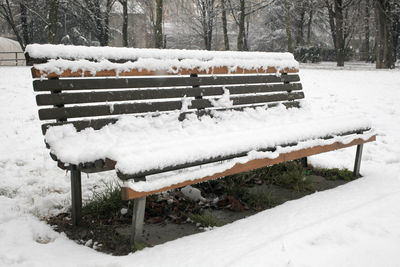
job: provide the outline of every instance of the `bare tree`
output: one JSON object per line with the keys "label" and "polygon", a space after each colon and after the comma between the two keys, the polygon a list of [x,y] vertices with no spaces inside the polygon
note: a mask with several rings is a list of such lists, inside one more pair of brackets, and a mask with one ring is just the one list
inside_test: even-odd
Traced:
{"label": "bare tree", "polygon": [[84,0],[80,1],[72,1],[73,8],[77,9],[79,11],[73,14],[78,21],[80,21],[80,25],[85,25],[89,28],[90,32],[94,34],[96,38],[99,42],[101,46],[107,46],[109,41],[109,32],[110,34],[109,22],[110,14],[113,6],[116,0]]}
{"label": "bare tree", "polygon": [[399,1],[394,1],[393,3],[392,14],[392,18],[393,46],[394,51],[393,55],[394,61],[396,61],[398,57],[398,51],[400,44],[399,40],[400,38],[400,5]]}
{"label": "bare tree", "polygon": [[311,28],[313,20],[315,5],[314,1],[313,0],[309,0],[307,4],[308,4],[308,14],[307,31],[307,38],[306,42],[307,46],[310,46],[311,44],[311,32],[312,32]]}
{"label": "bare tree", "polygon": [[371,11],[370,13],[371,7],[371,1],[369,0],[364,0],[364,36],[363,53],[361,59],[367,61],[367,62],[370,61],[371,56],[370,55],[370,29]]}
{"label": "bare tree", "polygon": [[226,11],[227,9],[226,2],[225,0],[221,0],[221,8],[222,24],[223,30],[224,42],[224,46],[225,50],[230,50],[229,39],[228,35],[227,22]]}
{"label": "bare tree", "polygon": [[184,28],[193,34],[194,39],[200,40],[203,44],[204,49],[211,50],[213,45],[213,39],[215,26],[217,22],[218,12],[223,10],[221,7],[218,7],[215,0],[192,0],[190,1],[176,1],[180,3],[175,3],[175,11],[181,15],[177,15],[177,19],[179,26],[183,31],[183,27]]}
{"label": "bare tree", "polygon": [[353,0],[325,0],[325,6],[328,11],[328,15],[332,38],[336,54],[337,66],[344,66],[345,54],[346,49],[349,45],[354,33],[354,21],[356,18],[355,14],[353,14],[355,4],[358,4],[360,2]]}
{"label": "bare tree", "polygon": [[394,64],[395,62],[393,45],[392,28],[392,11],[391,13],[392,4],[390,0],[375,0],[375,4],[376,30],[376,69],[385,68],[394,68]]}
{"label": "bare tree", "polygon": [[237,46],[237,50],[241,51],[248,50],[248,41],[247,37],[249,36],[248,31],[250,23],[250,15],[267,7],[274,2],[274,0],[256,1],[255,2],[248,0],[228,0],[230,8],[231,13],[238,27]]}
{"label": "bare tree", "polygon": [[307,5],[307,1],[297,0],[296,0],[294,4],[295,4],[296,16],[295,15],[296,23],[296,46],[303,46],[304,44],[304,26],[305,22]]}
{"label": "bare tree", "polygon": [[207,50],[211,50],[213,31],[215,16],[215,1],[213,0],[195,0],[195,5],[200,15],[200,22],[202,29],[202,37],[204,41],[205,49]]}
{"label": "bare tree", "polygon": [[156,18],[155,20],[154,31],[155,47],[158,48],[162,48],[164,47],[163,36],[162,26],[163,16],[163,0],[156,0]]}
{"label": "bare tree", "polygon": [[335,23],[336,41],[335,39],[336,47],[336,52],[337,66],[344,66],[345,47],[344,32],[343,10],[344,6],[343,5],[343,0],[335,0],[334,3]]}
{"label": "bare tree", "polygon": [[49,27],[49,32],[48,39],[49,43],[55,44],[57,40],[56,39],[58,25],[58,0],[50,0],[49,19],[49,24],[48,29]]}
{"label": "bare tree", "polygon": [[[28,40],[24,39],[19,29],[18,28],[18,23],[16,20],[16,12],[15,10],[17,6],[17,3],[10,2],[10,0],[4,0],[0,5],[0,17],[6,21],[12,29],[22,49],[24,50],[27,44]],[[22,11],[20,9],[20,13],[24,12],[25,16],[22,17],[26,19],[26,9],[24,4],[22,3],[21,2],[19,6]]]}
{"label": "bare tree", "polygon": [[122,6],[123,10],[123,22],[122,29],[123,45],[124,47],[128,47],[129,46],[128,41],[128,17],[128,0],[118,0]]}
{"label": "bare tree", "polygon": [[285,8],[285,27],[287,38],[287,51],[293,53],[293,43],[291,29],[291,24],[290,15],[291,17],[290,10],[290,5],[288,1],[286,1],[284,2]]}
{"label": "bare tree", "polygon": [[[33,42],[47,42],[49,37],[48,32],[49,26],[48,28],[49,22],[46,16],[47,9],[45,9],[48,0],[44,0],[38,3],[32,0],[4,0],[0,2],[0,16],[10,27],[22,50],[25,50],[25,46]],[[29,58],[27,54],[24,55],[28,64],[29,64]]]}
{"label": "bare tree", "polygon": [[164,48],[165,46],[163,31],[164,4],[163,0],[138,0],[137,3],[145,12],[148,21],[147,25],[149,25],[150,30],[152,34],[151,46],[157,48]]}

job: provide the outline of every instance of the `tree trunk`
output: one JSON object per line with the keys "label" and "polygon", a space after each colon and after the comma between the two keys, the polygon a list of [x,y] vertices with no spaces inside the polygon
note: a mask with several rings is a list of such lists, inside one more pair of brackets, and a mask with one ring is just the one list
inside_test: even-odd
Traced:
{"label": "tree trunk", "polygon": [[397,59],[399,43],[400,31],[400,3],[397,3],[392,7],[397,11],[393,12],[392,22],[393,24],[392,29],[394,30],[392,31],[393,39],[393,50],[394,48],[393,57],[394,61],[398,60]]}
{"label": "tree trunk", "polygon": [[248,51],[249,50],[248,41],[249,26],[250,24],[249,20],[249,16],[246,16],[246,26],[244,34],[243,43],[243,49],[244,51]]}
{"label": "tree trunk", "polygon": [[296,42],[296,46],[300,46],[304,45],[304,27],[305,9],[304,4],[302,1],[299,8],[299,17],[297,21],[297,27]]}
{"label": "tree trunk", "polygon": [[122,29],[123,41],[123,45],[124,47],[128,47],[129,46],[128,41],[128,0],[121,0],[120,2],[123,8],[123,25]]}
{"label": "tree trunk", "polygon": [[162,29],[163,9],[163,0],[156,0],[156,22],[154,26],[154,32],[155,48],[163,48],[163,34]]}
{"label": "tree trunk", "polygon": [[292,40],[291,29],[290,12],[290,7],[288,2],[286,0],[285,3],[285,13],[286,11],[285,18],[285,24],[287,39],[287,48],[290,53],[293,53]]}
{"label": "tree trunk", "polygon": [[245,25],[245,0],[240,0],[240,5],[239,24],[239,30],[237,40],[237,50],[239,51],[243,51],[244,47],[244,43]]}
{"label": "tree trunk", "polygon": [[99,1],[95,3],[91,3],[93,4],[89,10],[94,13],[94,20],[96,27],[96,36],[101,46],[105,46],[105,35],[104,26],[102,18],[102,14],[103,15],[101,11],[100,3]]}
{"label": "tree trunk", "polygon": [[211,49],[212,41],[212,37],[214,21],[215,14],[214,13],[214,1],[216,0],[211,0],[210,2],[209,0],[208,6],[209,10],[208,15],[209,16],[208,21],[208,27],[209,31],[208,32],[209,43],[210,51]]}
{"label": "tree trunk", "polygon": [[48,42],[52,44],[55,44],[56,42],[57,26],[58,20],[58,0],[51,0],[50,4],[49,17],[49,24],[48,28],[49,28]]}
{"label": "tree trunk", "polygon": [[24,43],[27,44],[31,43],[30,40],[28,25],[28,21],[27,12],[26,6],[22,3],[20,3],[20,16],[22,32],[22,38]]}
{"label": "tree trunk", "polygon": [[201,11],[201,21],[203,33],[203,38],[206,50],[211,50],[212,42],[213,25],[214,15],[214,0],[205,0],[207,1],[202,1],[199,3]]}
{"label": "tree trunk", "polygon": [[313,17],[313,8],[311,8],[309,12],[309,17],[307,25],[307,46],[310,46],[311,44],[311,28]]}
{"label": "tree trunk", "polygon": [[392,30],[392,19],[391,8],[389,0],[376,0],[375,3],[376,25],[377,28],[376,33],[376,69],[385,68],[394,68],[395,59],[393,58],[393,54],[394,50],[393,47]]}
{"label": "tree trunk", "polygon": [[225,50],[230,50],[229,44],[229,40],[227,26],[226,9],[225,4],[225,0],[221,0],[222,16],[222,24],[223,30],[224,42],[224,46]]}
{"label": "tree trunk", "polygon": [[344,50],[345,46],[344,37],[344,33],[343,24],[344,26],[343,17],[343,4],[342,0],[335,0],[335,11],[336,31],[336,52],[337,66],[344,66]]}
{"label": "tree trunk", "polygon": [[367,63],[368,62],[370,61],[370,29],[369,25],[370,17],[370,0],[365,0],[365,6],[364,25],[364,31],[365,35],[364,46],[364,52],[363,61],[364,59]]}
{"label": "tree trunk", "polygon": [[102,25],[103,33],[103,37],[102,39],[103,41],[101,45],[103,46],[107,46],[109,42],[109,30],[110,32],[109,23],[109,19],[113,3],[114,3],[113,0],[107,0],[106,6],[106,10],[104,14],[104,22]]}
{"label": "tree trunk", "polygon": [[334,13],[331,3],[330,5],[328,1],[326,1],[326,6],[328,10],[329,22],[330,27],[331,31],[331,35],[332,37],[333,43],[335,50],[335,52],[337,47],[336,44],[336,33],[335,16],[335,11]]}

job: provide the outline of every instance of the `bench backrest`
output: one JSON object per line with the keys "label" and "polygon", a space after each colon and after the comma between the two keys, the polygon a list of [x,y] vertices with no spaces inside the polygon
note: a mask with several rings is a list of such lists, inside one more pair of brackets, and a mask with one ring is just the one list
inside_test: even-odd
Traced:
{"label": "bench backrest", "polygon": [[[131,69],[121,72],[111,69],[93,72],[76,69],[67,69],[57,72],[45,72],[36,67],[32,67],[33,85],[34,91],[38,92],[36,99],[38,106],[43,106],[39,111],[39,119],[47,121],[42,127],[43,134],[49,126],[70,123],[74,124],[78,131],[90,127],[98,129],[117,120],[117,115],[126,114],[155,114],[176,110],[181,110],[183,114],[195,111],[198,115],[209,114],[210,110],[231,108],[236,109],[265,105],[273,106],[282,103],[288,107],[299,107],[298,100],[304,98],[297,69],[283,69],[279,71],[275,67],[249,69],[237,68],[231,72],[229,65],[207,70],[182,68],[173,72],[165,72],[160,75],[160,71],[148,71],[144,69]],[[232,106],[219,106],[214,103],[227,93],[228,89]],[[187,108],[182,106],[189,100],[190,104]],[[35,61],[45,62],[46,60],[42,58]],[[118,63],[112,64],[124,64],[121,58]],[[117,73],[119,77],[115,77]]]}

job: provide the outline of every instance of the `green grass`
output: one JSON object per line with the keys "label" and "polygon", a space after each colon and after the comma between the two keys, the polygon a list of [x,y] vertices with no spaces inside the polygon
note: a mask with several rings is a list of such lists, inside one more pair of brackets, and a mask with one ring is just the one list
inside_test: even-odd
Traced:
{"label": "green grass", "polygon": [[192,213],[187,216],[196,224],[198,223],[203,227],[207,227],[222,226],[223,224],[220,220],[220,219],[213,215],[211,212],[206,211],[201,214],[194,214]]}
{"label": "green grass", "polygon": [[260,210],[273,207],[275,206],[275,202],[271,196],[267,194],[261,192],[259,193],[252,194],[248,193],[244,198],[243,201],[250,207],[256,210]]}
{"label": "green grass", "polygon": [[354,177],[353,172],[347,169],[341,169],[335,168],[331,169],[321,168],[314,168],[313,171],[314,174],[319,175],[324,177],[328,180],[332,180],[334,181],[338,180],[351,181],[358,178],[359,177]]}
{"label": "green grass", "polygon": [[138,242],[132,245],[131,246],[131,251],[134,252],[142,250],[147,247],[150,247],[145,243]]}
{"label": "green grass", "polygon": [[299,163],[294,161],[292,162],[284,163],[283,165],[284,171],[274,177],[274,183],[283,187],[300,192],[311,190],[313,190],[312,182],[308,178],[305,174],[306,172],[305,168]]}
{"label": "green grass", "polygon": [[261,184],[282,186],[282,187],[300,192],[309,191],[313,191],[314,187],[312,181],[307,177],[313,173],[311,169],[306,169],[298,161],[292,161],[258,169],[252,171],[229,176],[218,180],[210,181],[197,185],[204,194],[228,195],[244,202],[253,208],[273,206],[273,201],[266,196],[259,195],[255,196],[250,195],[248,188]]}
{"label": "green grass", "polygon": [[132,210],[129,207],[129,202],[122,200],[121,195],[121,190],[120,186],[116,183],[109,183],[105,184],[105,188],[102,192],[94,191],[93,190],[91,198],[86,201],[83,206],[82,210],[84,215],[90,215],[99,218],[110,218],[110,216],[120,216],[121,214],[120,212],[123,207],[128,208],[128,213],[124,216],[129,216],[129,214],[132,214]]}
{"label": "green grass", "polygon": [[[260,184],[269,185],[276,185],[299,192],[310,191],[314,191],[314,186],[309,176],[312,175],[318,175],[324,177],[329,180],[339,180],[350,181],[356,179],[351,171],[346,169],[304,168],[298,161],[291,161],[247,172],[226,177],[221,179],[210,181],[197,185],[204,195],[211,194],[218,196],[230,196],[256,210],[273,207],[275,204],[273,199],[268,195],[261,193],[257,193],[253,194],[249,192],[249,188]],[[130,202],[121,199],[121,189],[117,182],[105,184],[102,191],[94,191],[91,197],[87,200],[83,206],[83,215],[89,215],[95,218],[101,219],[120,218],[130,218],[132,214],[132,206]],[[189,218],[199,223],[204,227],[221,225],[217,218],[210,213],[198,214],[199,209],[187,208],[184,205],[178,209],[183,208],[182,212],[191,214]],[[157,208],[153,208],[149,209],[147,214],[151,217],[170,213],[173,206],[163,205],[157,205]],[[154,195],[147,198],[148,203],[154,202],[158,198]],[[128,208],[127,214],[121,215],[121,208]],[[5,194],[1,190],[0,194]]]}

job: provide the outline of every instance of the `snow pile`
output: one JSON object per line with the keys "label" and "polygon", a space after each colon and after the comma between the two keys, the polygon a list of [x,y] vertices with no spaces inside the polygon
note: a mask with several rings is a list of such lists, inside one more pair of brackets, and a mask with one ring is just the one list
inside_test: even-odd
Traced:
{"label": "snow pile", "polygon": [[[113,47],[88,47],[82,46],[48,45],[33,44],[26,47],[25,52],[34,58],[45,58],[50,59],[47,63],[35,65],[35,68],[41,71],[41,73],[53,73],[60,74],[64,71],[69,69],[73,72],[80,70],[90,72],[93,76],[97,71],[108,70],[115,70],[117,74],[135,69],[141,70],[154,71],[160,73],[176,73],[183,69],[195,69],[212,73],[214,68],[223,67],[227,67],[229,72],[235,71],[238,68],[249,70],[267,69],[273,66],[278,72],[286,68],[291,69],[298,69],[299,65],[291,53],[242,52],[225,51],[186,50],[168,49],[117,48]],[[117,60],[129,60],[124,63],[116,63],[110,62]]]}
{"label": "snow pile", "polygon": [[81,46],[41,44],[31,44],[26,47],[25,53],[29,53],[30,56],[36,58],[46,58],[55,59],[59,58],[70,59],[88,59],[97,60],[101,59],[124,60],[136,60],[140,58],[167,59],[196,59],[204,61],[212,60],[217,58],[224,59],[234,58],[239,60],[256,59],[267,61],[282,60],[286,60],[290,62],[295,63],[293,55],[290,53],[264,52],[249,52],[227,51],[190,50],[180,49],[164,49],[134,48],[112,47],[93,47]]}
{"label": "snow pile", "polygon": [[[357,116],[347,116],[321,117],[310,112],[308,108],[296,109],[287,109],[282,104],[277,107],[268,109],[261,107],[255,109],[249,108],[242,111],[223,111],[215,112],[213,119],[209,116],[203,116],[199,118],[194,114],[189,114],[184,121],[178,121],[179,111],[154,117],[150,116],[142,117],[137,117],[130,115],[122,115],[116,123],[108,125],[99,130],[88,128],[79,132],[70,124],[61,126],[51,127],[46,134],[46,142],[50,145],[52,153],[56,155],[58,159],[65,163],[76,164],[108,158],[117,161],[116,169],[126,174],[133,174],[147,170],[163,168],[219,156],[224,156],[283,145],[303,141],[302,147],[308,147],[327,143],[320,138],[334,134],[339,134],[354,130],[370,128],[369,120],[361,119]],[[256,153],[251,153],[248,159],[264,156]],[[364,138],[370,137],[370,132]]]}
{"label": "snow pile", "polygon": [[223,95],[218,99],[217,100],[213,99],[210,99],[212,106],[216,107],[229,108],[233,106],[233,100],[230,99],[230,94],[229,90],[224,87],[223,86],[223,91],[224,91]]}

